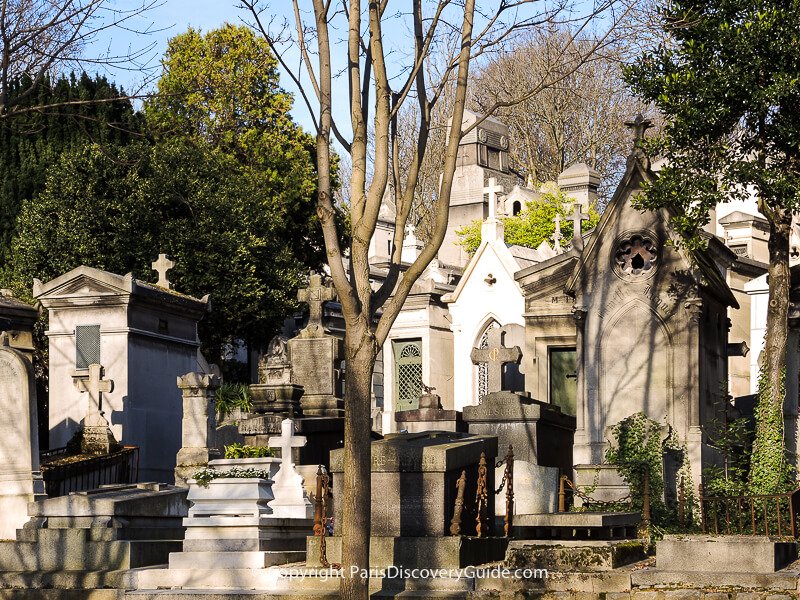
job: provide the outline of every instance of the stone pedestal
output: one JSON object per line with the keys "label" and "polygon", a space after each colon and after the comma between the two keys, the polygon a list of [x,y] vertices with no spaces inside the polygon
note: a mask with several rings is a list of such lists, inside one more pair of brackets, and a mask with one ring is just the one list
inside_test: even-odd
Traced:
{"label": "stone pedestal", "polygon": [[[558,491],[559,469],[554,467],[545,467],[528,462],[515,460],[513,485],[514,491],[514,515],[521,515],[547,513],[556,512],[558,503]],[[500,518],[505,516],[505,489],[496,496],[495,503],[495,515]],[[506,465],[502,465],[495,470],[495,479],[498,484],[502,479]]]}
{"label": "stone pedestal", "polygon": [[177,455],[175,473],[175,485],[185,486],[194,473],[207,465],[210,458],[217,454],[210,450],[214,448],[215,416],[215,390],[220,386],[219,378],[213,375],[192,372],[177,378],[177,384],[183,395],[182,446]]}
{"label": "stone pedestal", "polygon": [[293,383],[303,387],[305,395],[299,400],[305,416],[326,416],[333,417],[342,416],[344,407],[339,384],[339,375],[336,367],[343,357],[342,341],[337,338],[324,334],[317,337],[304,337],[302,334],[288,342],[292,365]]}
{"label": "stone pedestal", "polygon": [[534,465],[557,467],[565,474],[572,472],[572,444],[576,421],[574,417],[563,414],[558,407],[532,399],[526,395],[502,391],[488,394],[480,405],[464,407],[463,418],[472,434],[497,436],[499,449],[502,455],[512,444],[516,460],[528,462]]}
{"label": "stone pedestal", "polygon": [[467,431],[466,425],[463,421],[461,412],[453,410],[442,410],[439,396],[434,394],[424,394],[419,398],[419,409],[395,412],[395,419],[398,429],[411,433],[417,433],[429,431],[442,431],[463,432]]}
{"label": "stone pedestal", "polygon": [[252,402],[253,412],[257,414],[276,414],[286,417],[293,417],[302,415],[301,400],[304,390],[302,386],[291,383],[285,384],[253,384],[249,386]]}

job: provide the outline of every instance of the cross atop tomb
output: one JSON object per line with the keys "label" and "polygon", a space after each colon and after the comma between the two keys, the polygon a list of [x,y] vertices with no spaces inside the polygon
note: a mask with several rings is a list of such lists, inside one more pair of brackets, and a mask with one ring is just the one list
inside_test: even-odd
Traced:
{"label": "cross atop tomb", "polygon": [[281,463],[280,468],[275,477],[276,482],[280,478],[287,477],[291,474],[294,474],[294,464],[292,460],[292,448],[301,447],[305,446],[308,439],[304,436],[295,436],[294,420],[286,418],[281,423],[281,436],[269,436],[268,443],[270,447],[277,447],[281,449]]}
{"label": "cross atop tomb", "polygon": [[583,248],[582,227],[582,221],[590,219],[590,214],[582,212],[582,207],[580,203],[574,203],[573,212],[567,219],[568,220],[573,221],[573,237],[572,241],[573,247],[579,250]]}
{"label": "cross atop tomb", "polygon": [[322,325],[322,308],[325,302],[335,300],[336,296],[335,289],[329,284],[323,286],[323,280],[321,275],[312,272],[309,281],[309,287],[298,290],[298,300],[309,305],[310,311],[308,324],[304,331],[308,332],[307,336],[321,335],[324,331]]}
{"label": "cross atop tomb", "polygon": [[639,148],[644,139],[646,130],[652,127],[653,125],[651,120],[646,118],[640,113],[631,121],[625,122],[625,125],[632,131],[634,139],[634,146]]}
{"label": "cross atop tomb", "polygon": [[522,355],[521,349],[517,346],[510,348],[504,347],[502,337],[504,330],[500,327],[496,327],[487,331],[487,348],[472,348],[471,359],[474,364],[487,363],[488,385],[488,393],[502,391],[502,374],[505,363],[520,363]]}
{"label": "cross atop tomb", "polygon": [[167,272],[175,267],[175,262],[169,259],[166,254],[159,254],[158,259],[151,264],[153,270],[157,271],[160,276],[156,285],[167,289],[171,289],[171,283],[168,279]]}
{"label": "cross atop tomb", "polygon": [[498,185],[494,177],[488,179],[488,186],[483,189],[483,194],[488,194],[489,210],[489,219],[495,219],[497,214],[497,194],[500,194],[504,193],[504,189],[502,185]]}
{"label": "cross atop tomb", "polygon": [[561,246],[561,241],[563,237],[561,233],[561,224],[562,218],[560,213],[556,213],[555,218],[555,229],[554,234],[550,237],[553,241],[553,248],[556,254],[560,254],[564,251]]}
{"label": "cross atop tomb", "polygon": [[89,414],[103,414],[102,405],[102,393],[112,393],[114,386],[114,380],[103,380],[104,370],[100,364],[89,364],[89,379],[75,379],[75,387],[82,393],[87,392],[89,396]]}

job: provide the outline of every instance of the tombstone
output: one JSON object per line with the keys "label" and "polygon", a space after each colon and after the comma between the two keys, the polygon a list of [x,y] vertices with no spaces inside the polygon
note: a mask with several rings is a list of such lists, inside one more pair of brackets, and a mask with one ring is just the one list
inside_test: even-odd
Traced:
{"label": "tombstone", "polygon": [[103,408],[103,394],[112,392],[114,388],[114,381],[103,379],[104,369],[100,364],[94,363],[89,366],[89,379],[75,379],[74,383],[79,392],[88,394],[87,416],[82,420],[83,430],[81,441],[81,452],[85,454],[102,455],[108,454],[116,450],[119,445],[110,429]]}
{"label": "tombstone", "polygon": [[343,415],[343,403],[338,385],[339,377],[336,367],[343,356],[342,343],[340,339],[325,333],[322,323],[322,311],[324,303],[336,299],[336,293],[331,284],[323,285],[323,278],[317,274],[311,274],[308,288],[298,290],[298,300],[309,305],[310,312],[307,326],[299,332],[298,336],[288,341],[293,383],[303,387],[304,393],[300,401],[304,416],[330,416],[337,417]]}
{"label": "tombstone", "polygon": [[[507,327],[491,329],[487,348],[473,348],[472,358],[475,363],[487,362],[489,391],[479,406],[465,406],[463,417],[471,434],[498,436],[499,448],[505,452],[512,445],[515,457],[514,472],[515,514],[529,514],[554,511],[556,506],[559,473],[571,473],[572,461],[571,447],[575,424],[575,418],[562,414],[558,407],[532,399],[525,393],[501,391],[505,364],[516,364],[523,358],[519,346],[507,348],[503,345],[504,335],[507,331]],[[503,467],[497,467],[496,477],[502,477]],[[504,512],[498,509],[496,516],[501,516]]]}
{"label": "tombstone", "polygon": [[50,448],[65,447],[86,415],[86,393],[81,393],[73,384],[74,379],[88,379],[90,363],[102,364],[105,368],[105,378],[115,381],[113,391],[103,393],[103,411],[116,440],[123,444],[139,446],[139,477],[144,480],[172,482],[177,454],[181,446],[181,392],[175,385],[176,377],[200,370],[198,358],[199,341],[197,325],[209,309],[208,298],[196,299],[171,289],[136,279],[130,274],[123,276],[85,266],[81,266],[46,283],[34,280],[34,295],[48,313]]}
{"label": "tombstone", "polygon": [[[457,568],[501,559],[504,551],[504,539],[494,537],[475,537],[475,513],[464,509],[462,535],[450,535],[457,493],[457,482],[463,471],[466,475],[465,505],[474,507],[479,462],[483,453],[488,463],[493,463],[497,454],[497,439],[491,436],[477,436],[453,432],[428,432],[417,434],[388,434],[385,439],[372,443],[371,462],[371,517],[370,565],[375,568],[396,565],[412,568]],[[332,452],[331,463],[334,485],[334,514],[341,515],[343,498],[344,449]],[[335,521],[334,536],[326,539],[328,560],[338,562],[341,556],[342,523],[340,518]],[[319,538],[309,537],[307,563],[319,560]],[[494,471],[488,468],[487,489],[494,489]],[[494,512],[494,494],[488,494],[488,516]]]}
{"label": "tombstone", "polygon": [[300,401],[305,389],[292,381],[292,370],[287,338],[280,336],[276,336],[269,342],[267,354],[259,361],[258,371],[259,375],[259,383],[250,385],[250,389],[254,414],[278,414],[291,417],[302,415]]}
{"label": "tombstone", "polygon": [[183,398],[182,445],[176,457],[175,484],[186,488],[187,482],[196,471],[208,465],[209,459],[219,451],[215,449],[215,391],[220,385],[219,378],[214,375],[192,372],[177,378],[177,386],[181,390]]}
{"label": "tombstone", "polygon": [[5,416],[0,427],[0,502],[0,539],[13,538],[15,530],[21,527],[27,520],[27,504],[45,493],[39,469],[39,452],[37,418],[37,398],[33,367],[22,352],[9,348],[6,334],[1,334],[4,343],[0,347],[0,407]]}
{"label": "tombstone", "polygon": [[303,488],[304,478],[296,471],[294,462],[292,458],[292,448],[305,446],[308,440],[303,436],[295,436],[294,423],[291,419],[283,419],[280,437],[269,437],[269,446],[281,448],[281,465],[274,479],[272,488],[275,499],[271,503],[272,513],[275,518],[306,519],[313,518],[314,508]]}

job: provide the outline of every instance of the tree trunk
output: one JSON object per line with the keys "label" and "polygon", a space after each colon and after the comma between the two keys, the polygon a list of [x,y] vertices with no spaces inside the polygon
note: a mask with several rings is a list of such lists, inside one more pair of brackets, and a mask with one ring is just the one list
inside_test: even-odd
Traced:
{"label": "tree trunk", "polygon": [[345,600],[368,600],[369,593],[368,586],[371,499],[371,390],[372,378],[377,352],[377,345],[369,327],[362,325],[358,327],[347,327],[345,341],[346,371],[345,379],[344,480],[340,488],[342,495],[342,510],[340,527],[343,532],[342,549],[342,567],[344,571],[340,589],[341,597]]}
{"label": "tree trunk", "polygon": [[791,219],[791,212],[781,207],[769,208],[762,206],[761,211],[770,223],[768,280],[769,286],[769,298],[764,351],[760,358],[759,391],[756,412],[756,429],[750,473],[750,484],[752,491],[762,494],[777,493],[782,483],[785,470],[785,449],[783,411],[785,396],[785,371],[788,341],[788,324],[790,277],[789,262]]}

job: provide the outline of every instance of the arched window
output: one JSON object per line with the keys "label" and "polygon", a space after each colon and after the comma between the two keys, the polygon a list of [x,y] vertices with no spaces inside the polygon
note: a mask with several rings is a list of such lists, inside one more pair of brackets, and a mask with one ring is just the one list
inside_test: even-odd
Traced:
{"label": "arched window", "polygon": [[520,201],[514,201],[512,207],[512,213],[514,216],[518,215],[521,211],[522,207]]}
{"label": "arched window", "polygon": [[[484,397],[489,393],[488,386],[488,365],[485,363],[480,363],[477,365],[477,394],[478,404],[482,403]],[[489,331],[499,326],[496,321],[493,321],[488,324],[480,338],[477,347],[480,348],[484,348],[488,347],[488,335]]]}

